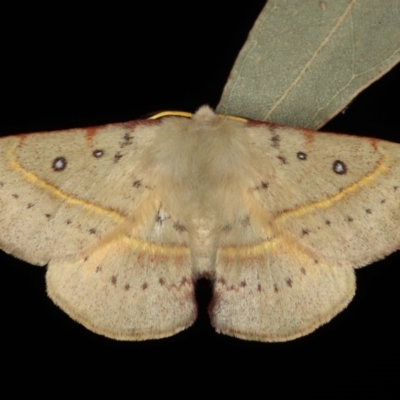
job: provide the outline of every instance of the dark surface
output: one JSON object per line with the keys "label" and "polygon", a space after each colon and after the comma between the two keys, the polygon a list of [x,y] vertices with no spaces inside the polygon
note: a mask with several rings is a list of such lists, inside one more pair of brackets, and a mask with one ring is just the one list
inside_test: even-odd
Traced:
{"label": "dark surface", "polygon": [[[10,373],[36,370],[38,360],[51,372],[80,371],[110,374],[107,383],[113,385],[114,375],[130,377],[130,386],[150,373],[155,379],[154,384],[166,374],[176,374],[170,384],[172,390],[180,392],[183,380],[192,379],[196,388],[221,379],[224,387],[264,387],[260,396],[275,397],[269,389],[278,388],[283,394],[298,378],[302,388],[317,389],[322,385],[322,395],[334,392],[338,386],[364,389],[394,384],[399,374],[400,349],[399,307],[400,251],[357,272],[358,293],[348,308],[329,323],[309,336],[284,344],[266,344],[239,340],[215,333],[208,320],[207,305],[212,295],[211,283],[203,279],[198,285],[199,317],[193,327],[169,339],[133,343],[113,341],[94,334],[74,322],[48,299],[45,293],[44,268],[34,267],[1,252],[1,343],[4,361]],[[208,0],[182,8],[175,2],[162,2],[162,6],[149,1],[147,6],[133,6],[129,9],[94,9],[84,16],[81,9],[72,9],[37,19],[30,19],[30,10],[25,10],[26,17],[10,14],[16,21],[5,43],[2,55],[0,134],[10,134],[94,125],[131,120],[150,112],[168,109],[192,111],[204,103],[216,106],[233,62],[264,2],[249,0],[235,7],[228,1],[216,3]],[[323,130],[375,137],[400,142],[399,106],[400,70],[398,66],[357,97],[344,114],[337,115]]]}

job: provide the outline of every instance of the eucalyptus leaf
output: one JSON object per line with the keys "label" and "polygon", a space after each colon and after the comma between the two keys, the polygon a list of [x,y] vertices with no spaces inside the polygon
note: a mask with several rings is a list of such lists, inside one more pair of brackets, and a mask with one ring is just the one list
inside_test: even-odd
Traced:
{"label": "eucalyptus leaf", "polygon": [[289,0],[269,0],[255,24],[234,65],[217,109],[219,113],[238,115],[254,119],[273,122],[281,124],[318,129],[344,108],[357,94],[392,68],[400,59],[400,0],[394,0]]}

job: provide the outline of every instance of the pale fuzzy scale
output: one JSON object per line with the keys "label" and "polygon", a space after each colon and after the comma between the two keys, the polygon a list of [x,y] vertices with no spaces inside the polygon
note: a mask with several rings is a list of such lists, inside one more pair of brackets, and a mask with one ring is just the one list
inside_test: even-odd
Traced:
{"label": "pale fuzzy scale", "polygon": [[32,263],[43,265],[48,263],[47,286],[50,297],[73,318],[95,332],[117,339],[136,340],[169,336],[192,324],[195,319],[194,282],[199,277],[210,277],[214,283],[214,296],[210,309],[211,321],[218,331],[251,340],[282,341],[305,335],[329,320],[347,305],[355,291],[355,268],[379,259],[400,247],[400,145],[379,140],[315,132],[254,122],[242,122],[217,116],[204,106],[191,118],[171,117],[153,121],[139,121],[87,129],[13,136],[0,140],[0,245],[6,251]]}

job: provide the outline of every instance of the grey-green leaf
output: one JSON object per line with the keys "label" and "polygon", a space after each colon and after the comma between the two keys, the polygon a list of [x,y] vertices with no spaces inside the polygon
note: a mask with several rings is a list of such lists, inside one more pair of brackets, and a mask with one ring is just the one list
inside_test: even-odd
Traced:
{"label": "grey-green leaf", "polygon": [[246,43],[238,56],[217,109],[219,113],[235,115],[282,124],[318,129],[339,112],[361,91],[393,67],[400,59],[400,0],[289,0],[269,0],[255,24]]}

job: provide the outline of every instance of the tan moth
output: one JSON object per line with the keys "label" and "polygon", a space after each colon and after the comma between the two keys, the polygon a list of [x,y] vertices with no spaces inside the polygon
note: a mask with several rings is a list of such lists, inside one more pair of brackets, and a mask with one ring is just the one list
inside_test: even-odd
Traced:
{"label": "tan moth", "polygon": [[205,105],[193,115],[181,114],[85,129],[11,136],[0,139],[0,245],[5,251],[33,264],[47,265],[47,290],[51,299],[71,317],[96,333],[120,340],[140,340],[170,336],[190,326],[196,320],[195,281],[203,276],[212,280],[214,291],[210,309],[211,322],[218,332],[249,340],[284,341],[305,335],[328,321],[348,305],[355,292],[355,270],[400,248],[400,145],[381,140],[318,132],[217,115]]}

